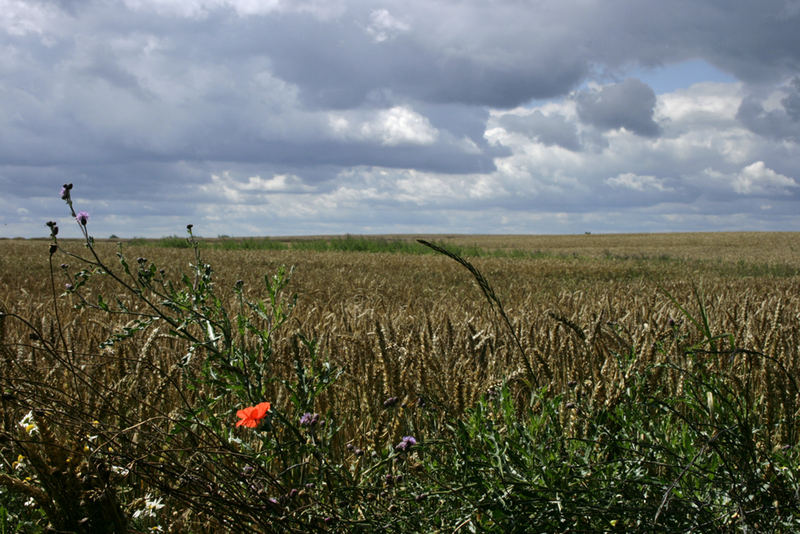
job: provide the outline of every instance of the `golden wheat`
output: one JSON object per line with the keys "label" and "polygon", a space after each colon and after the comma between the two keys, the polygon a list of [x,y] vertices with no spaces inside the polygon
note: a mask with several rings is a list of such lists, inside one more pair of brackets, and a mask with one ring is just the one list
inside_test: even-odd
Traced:
{"label": "golden wheat", "polygon": [[[792,377],[800,376],[800,295],[798,278],[800,234],[693,234],[689,235],[518,237],[454,236],[451,242],[497,250],[523,249],[551,254],[532,259],[480,258],[472,260],[494,287],[528,358],[545,361],[554,374],[547,386],[553,391],[613,405],[633,375],[649,366],[660,366],[653,375],[677,391],[684,386],[679,368],[691,365],[682,349],[702,340],[702,335],[661,290],[665,290],[697,318],[701,314],[693,293],[693,283],[700,287],[713,334],[731,334],[739,347],[766,354],[773,360],[747,353],[706,355],[718,369],[734,373],[747,394],[764,400],[758,405],[780,439],[787,434],[800,402]],[[225,304],[235,310],[232,285],[242,279],[247,297],[263,296],[260,280],[283,264],[296,266],[290,289],[300,295],[292,326],[319,339],[319,347],[345,374],[323,402],[336,402],[335,411],[357,413],[364,419],[348,431],[354,434],[385,418],[381,402],[392,395],[408,405],[422,396],[443,404],[451,413],[460,413],[501,381],[521,378],[518,349],[465,270],[445,257],[337,252],[206,250],[202,255],[213,265],[220,294],[231,296]],[[70,402],[70,395],[81,395],[100,413],[113,413],[108,403],[136,405],[130,420],[167,417],[174,405],[191,402],[197,392],[182,392],[177,366],[188,348],[156,327],[110,349],[99,351],[99,343],[128,320],[90,310],[74,311],[75,296],[56,297],[51,293],[45,243],[37,241],[1,241],[0,299],[9,313],[28,318],[48,343],[60,342],[52,306],[59,306],[67,347],[82,360],[75,363],[84,382],[105,385],[93,391],[74,392],[67,366],[49,363],[23,323],[5,319],[6,359],[16,360],[5,372],[53,402]],[[186,269],[192,254],[185,250],[125,247],[127,257],[145,256],[174,275]],[[274,369],[278,379],[292,373],[292,347],[288,335],[276,339]],[[114,295],[115,288],[99,277],[84,293],[88,301],[96,301],[97,294]],[[97,243],[102,256],[113,259],[114,244]],[[68,280],[66,270],[55,272],[58,292]],[[274,386],[274,403],[286,402],[281,389]],[[394,430],[384,427],[373,437],[383,439]],[[119,295],[128,305],[136,305],[132,296]],[[46,382],[63,390],[40,390]],[[244,346],[255,346],[256,339],[245,338]]]}

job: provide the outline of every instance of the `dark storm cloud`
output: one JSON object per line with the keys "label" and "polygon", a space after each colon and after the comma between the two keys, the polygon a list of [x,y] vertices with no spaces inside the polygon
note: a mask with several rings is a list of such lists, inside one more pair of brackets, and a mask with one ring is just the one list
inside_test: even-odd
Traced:
{"label": "dark storm cloud", "polygon": [[792,81],[790,88],[790,93],[782,99],[783,106],[788,116],[793,120],[800,123],[800,77],[795,77]]}
{"label": "dark storm cloud", "polygon": [[751,95],[744,99],[738,110],[737,117],[746,126],[754,132],[769,138],[791,140],[797,142],[800,138],[800,77],[795,77],[785,89],[787,93],[780,101],[782,107],[775,107],[766,110],[764,103],[757,96]]}
{"label": "dark storm cloud", "polygon": [[[743,79],[754,82],[779,80],[788,72],[800,68],[800,38],[796,29],[800,20],[791,3],[779,1],[758,2],[626,2],[612,1],[582,4],[580,11],[566,3],[543,3],[533,8],[514,2],[477,3],[421,2],[350,3],[347,15],[331,21],[288,14],[262,26],[263,32],[248,36],[248,42],[259,42],[263,52],[271,56],[278,74],[298,85],[307,101],[325,107],[347,107],[361,104],[376,90],[389,89],[399,95],[434,102],[453,102],[509,108],[533,98],[546,98],[566,94],[596,69],[612,74],[631,64],[650,66],[700,57]],[[389,41],[375,42],[363,28],[368,25],[368,13],[380,5],[405,22],[408,28]]]}
{"label": "dark storm cloud", "polygon": [[[528,53],[505,48],[499,53],[477,54],[479,46],[463,46],[473,38],[491,41],[499,37],[476,26],[474,34],[453,35],[457,41],[451,49],[441,48],[448,45],[436,39],[442,28],[430,27],[431,22],[447,24],[446,19],[430,18],[419,5],[398,5],[395,12],[413,19],[411,30],[387,42],[376,42],[364,31],[366,8],[353,9],[353,19],[338,20],[333,23],[297,15],[280,17],[252,30],[254,41],[260,43],[260,52],[269,55],[278,75],[298,85],[305,103],[324,108],[345,108],[358,106],[374,97],[375,92],[389,90],[393,95],[434,103],[454,103],[500,107],[514,106],[533,98],[546,98],[562,94],[579,83],[590,69],[586,57],[566,57],[563,47],[567,42],[552,42],[562,50],[543,51],[542,42]],[[438,6],[430,5],[433,12],[439,11]],[[523,48],[528,39],[521,35]],[[522,28],[511,28],[520,33]]]}
{"label": "dark storm cloud", "polygon": [[580,150],[581,146],[576,125],[561,115],[546,115],[537,110],[527,116],[511,115],[505,115],[500,119],[499,124],[508,131],[521,133],[536,141],[549,146],[556,145],[574,151]]}
{"label": "dark storm cloud", "polygon": [[605,86],[598,90],[587,90],[579,92],[576,96],[578,114],[583,121],[604,130],[625,128],[639,135],[653,137],[659,134],[660,128],[653,118],[656,96],[651,88],[639,80],[630,78],[620,83]]}

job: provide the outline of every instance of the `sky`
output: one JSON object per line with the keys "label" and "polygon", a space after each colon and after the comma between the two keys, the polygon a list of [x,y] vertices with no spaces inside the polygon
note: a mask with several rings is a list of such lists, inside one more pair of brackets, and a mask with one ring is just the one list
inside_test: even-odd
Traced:
{"label": "sky", "polygon": [[59,193],[63,183],[72,183],[76,210],[89,211],[88,231],[96,237],[154,237],[183,234],[189,222],[200,236],[236,236],[416,233],[542,234],[800,230],[800,0],[0,0],[0,237],[46,237],[48,220],[59,221],[64,236],[79,236]]}

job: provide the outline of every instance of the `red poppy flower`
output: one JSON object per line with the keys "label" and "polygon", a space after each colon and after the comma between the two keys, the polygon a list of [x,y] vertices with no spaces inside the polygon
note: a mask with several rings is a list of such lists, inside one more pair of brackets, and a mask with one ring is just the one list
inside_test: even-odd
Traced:
{"label": "red poppy flower", "polygon": [[271,405],[269,402],[262,402],[255,406],[245,408],[236,412],[240,420],[236,424],[237,427],[242,426],[253,428],[257,427],[270,409]]}

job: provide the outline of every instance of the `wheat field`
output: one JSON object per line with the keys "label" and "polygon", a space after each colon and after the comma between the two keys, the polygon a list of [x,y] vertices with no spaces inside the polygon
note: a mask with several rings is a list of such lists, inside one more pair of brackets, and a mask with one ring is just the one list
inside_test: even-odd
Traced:
{"label": "wheat field", "polygon": [[[708,350],[703,364],[733,377],[737,395],[747,398],[768,431],[756,438],[772,448],[797,444],[800,360],[800,233],[531,236],[423,236],[440,244],[478,247],[505,255],[467,258],[492,286],[510,323],[506,325],[467,271],[443,255],[285,250],[202,250],[203,260],[213,266],[215,286],[229,308],[237,308],[234,286],[241,284],[245,296],[263,299],[263,277],[283,265],[295,267],[287,289],[298,296],[284,335],[275,337],[271,367],[275,379],[291,377],[299,350],[289,332],[302,331],[342,374],[319,398],[318,411],[342,414],[337,448],[343,452],[350,442],[372,451],[400,439],[403,421],[387,417],[384,402],[390,398],[409,408],[423,402],[440,405],[446,417],[458,417],[505,382],[520,389],[543,388],[567,402],[583,402],[593,406],[614,406],[639,371],[656,368],[649,376],[671,392],[684,388],[682,369],[691,366],[686,347],[703,345],[711,333],[716,350]],[[157,440],[167,426],[132,430],[141,421],[171,420],[175,406],[200,402],[207,393],[185,387],[180,370],[189,346],[156,322],[108,348],[99,347],[106,338],[132,324],[131,314],[112,315],[96,309],[75,309],[79,295],[64,292],[65,284],[76,281],[77,260],[59,256],[51,274],[46,241],[4,240],[0,242],[0,305],[5,312],[0,330],[4,361],[3,387],[5,432],[10,432],[27,409],[46,404],[55,442],[65,443],[62,463],[79,444],[69,437],[93,433],[92,424],[102,420],[111,450],[130,441]],[[168,276],[185,270],[193,259],[190,250],[121,244],[125,256],[157,264]],[[145,312],[133,296],[120,293],[104,277],[95,277],[79,293],[88,303],[117,296],[133,310]],[[274,407],[288,406],[287,392],[277,380],[265,389]],[[565,409],[561,421],[574,437],[586,432],[585,422]],[[57,362],[38,347],[45,339],[73,360]],[[100,256],[113,265],[117,244],[99,241],[95,246]],[[62,242],[60,248],[84,255],[80,242]],[[80,367],[80,381],[64,369]],[[425,434],[423,422],[416,422],[417,433]],[[255,345],[255,339],[241,339],[244,346]],[[514,250],[536,255],[515,257]]]}
{"label": "wheat field", "polygon": [[[800,233],[732,233],[726,234],[601,235],[583,236],[439,236],[442,244],[478,246],[487,250],[525,250],[547,254],[537,259],[487,258],[473,261],[496,290],[526,352],[547,362],[553,370],[552,385],[559,391],[570,382],[592,382],[594,395],[611,399],[622,377],[604,375],[610,350],[635,351],[637,365],[651,365],[658,356],[653,346],[670,338],[674,322],[691,326],[664,291],[695,314],[693,285],[701,290],[714,335],[732,334],[742,347],[772,356],[792,374],[799,377],[800,309],[798,286],[800,267]],[[237,280],[244,280],[246,290],[257,292],[259,278],[285,264],[296,268],[289,289],[299,295],[292,326],[319,338],[319,347],[346,371],[341,386],[351,398],[341,409],[375,409],[375,399],[396,395],[410,400],[423,393],[446,400],[458,413],[496,382],[521,371],[518,350],[485,301],[469,274],[445,257],[342,252],[268,251],[211,251],[204,251],[204,259],[214,266],[219,288],[231,288]],[[2,303],[7,311],[29,318],[50,336],[54,327],[46,243],[2,240]],[[68,297],[57,299],[72,344],[92,356],[90,349],[125,322],[87,310],[76,314]],[[734,364],[738,372],[751,374],[758,394],[766,397],[765,416],[776,417],[791,407],[782,379],[761,362],[746,362],[740,355]],[[132,362],[142,355],[157,355],[164,367],[183,355],[171,347],[166,336],[153,333],[119,347]],[[177,271],[192,261],[188,251],[139,247],[124,250],[128,257],[140,256]],[[19,323],[6,325],[6,341],[28,337]],[[117,246],[107,242],[99,245],[100,253],[112,258]],[[60,293],[66,278],[58,280]]]}

